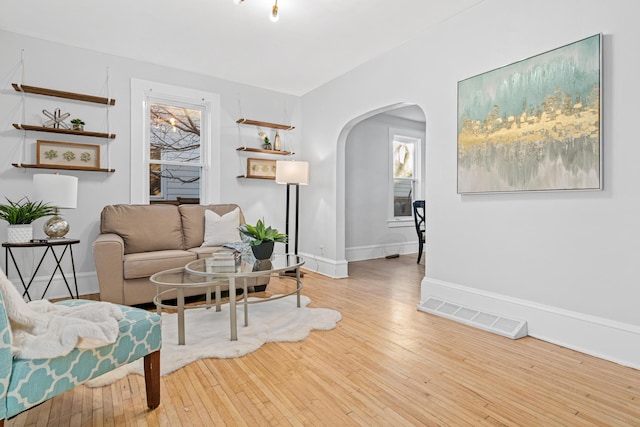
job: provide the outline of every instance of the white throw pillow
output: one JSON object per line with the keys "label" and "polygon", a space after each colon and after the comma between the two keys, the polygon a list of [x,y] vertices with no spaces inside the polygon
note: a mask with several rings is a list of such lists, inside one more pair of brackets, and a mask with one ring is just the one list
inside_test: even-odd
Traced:
{"label": "white throw pillow", "polygon": [[240,234],[238,229],[240,217],[240,211],[238,207],[234,210],[221,216],[210,210],[205,210],[205,224],[204,241],[202,246],[223,246],[224,244],[236,242],[240,241]]}

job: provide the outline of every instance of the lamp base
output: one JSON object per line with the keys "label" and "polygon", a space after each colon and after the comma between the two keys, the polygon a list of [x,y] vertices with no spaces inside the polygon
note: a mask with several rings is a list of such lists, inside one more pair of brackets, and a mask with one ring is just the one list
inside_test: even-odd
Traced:
{"label": "lamp base", "polygon": [[68,232],[70,227],[68,222],[62,217],[56,214],[47,221],[44,225],[44,231],[47,236],[51,239],[62,239]]}

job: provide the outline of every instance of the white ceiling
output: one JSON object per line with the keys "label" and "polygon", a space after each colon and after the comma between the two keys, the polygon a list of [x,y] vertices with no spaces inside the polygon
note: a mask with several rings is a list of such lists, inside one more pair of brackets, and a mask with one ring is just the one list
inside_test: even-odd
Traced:
{"label": "white ceiling", "polygon": [[242,5],[235,5],[232,0],[112,0],[108,1],[78,0],[47,1],[43,0],[3,0],[0,18],[0,29],[11,31],[66,44],[190,71],[296,95],[301,95],[414,37],[422,31],[479,3],[484,0],[278,0],[280,19],[276,24],[268,20],[273,0],[246,0]]}

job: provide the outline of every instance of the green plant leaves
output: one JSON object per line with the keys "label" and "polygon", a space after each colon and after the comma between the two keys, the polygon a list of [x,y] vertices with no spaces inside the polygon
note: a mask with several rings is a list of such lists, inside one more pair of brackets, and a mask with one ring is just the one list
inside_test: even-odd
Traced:
{"label": "green plant leaves", "polygon": [[37,219],[49,215],[54,215],[56,212],[56,208],[41,201],[39,202],[31,202],[26,196],[16,202],[14,202],[6,198],[7,204],[0,205],[0,219],[7,221],[10,225],[21,224],[30,224]]}
{"label": "green plant leaves", "polygon": [[263,220],[258,220],[255,226],[248,224],[244,224],[239,227],[239,231],[243,234],[253,239],[250,243],[250,246],[256,246],[266,241],[270,241],[283,243],[287,243],[287,235],[278,231],[270,226],[266,227]]}

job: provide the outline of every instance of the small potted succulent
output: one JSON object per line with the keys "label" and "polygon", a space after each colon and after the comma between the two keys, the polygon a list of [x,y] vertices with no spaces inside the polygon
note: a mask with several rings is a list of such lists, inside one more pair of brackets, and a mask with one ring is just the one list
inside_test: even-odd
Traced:
{"label": "small potted succulent", "polygon": [[270,226],[265,226],[263,220],[258,220],[255,226],[248,224],[244,224],[239,227],[239,231],[252,239],[249,244],[257,260],[262,260],[269,259],[272,255],[275,242],[286,243],[287,241],[287,235],[278,231]]}
{"label": "small potted succulent", "polygon": [[260,138],[263,143],[263,148],[269,150],[273,149],[269,138],[264,131],[259,131],[258,134]]}
{"label": "small potted succulent", "polygon": [[73,126],[73,130],[83,131],[84,129],[85,122],[78,118],[75,118],[71,120],[71,122]]}
{"label": "small potted succulent", "polygon": [[49,205],[43,202],[32,202],[26,197],[24,197],[16,202],[6,199],[8,204],[0,204],[0,219],[9,222],[8,233],[8,243],[21,243],[30,241],[33,236],[33,231],[31,223],[42,217],[50,215],[54,215],[56,211],[55,207]]}

